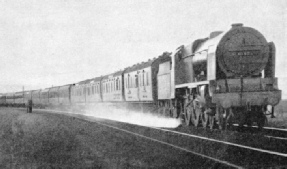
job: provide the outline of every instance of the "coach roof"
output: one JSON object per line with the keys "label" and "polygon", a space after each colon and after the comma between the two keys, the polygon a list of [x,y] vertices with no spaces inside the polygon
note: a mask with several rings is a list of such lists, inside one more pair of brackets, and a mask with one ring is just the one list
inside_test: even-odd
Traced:
{"label": "coach roof", "polygon": [[102,77],[102,80],[108,79],[112,77],[121,76],[125,71],[126,70],[121,70],[119,71],[118,71],[114,73],[106,75]]}

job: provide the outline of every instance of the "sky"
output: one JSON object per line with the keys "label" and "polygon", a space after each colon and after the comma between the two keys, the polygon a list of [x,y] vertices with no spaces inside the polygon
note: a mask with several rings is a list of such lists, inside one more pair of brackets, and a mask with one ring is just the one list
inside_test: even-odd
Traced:
{"label": "sky", "polygon": [[229,30],[232,23],[242,23],[246,26],[253,27],[262,33],[268,41],[273,41],[276,46],[276,75],[279,79],[279,86],[283,91],[283,95],[287,99],[287,70],[286,51],[287,1],[283,0],[179,0],[152,0],[148,1],[142,0],[29,0],[22,1],[6,0],[0,0],[0,57],[1,61],[0,70],[0,93],[21,91],[23,86],[27,90],[32,90],[74,83],[114,72],[137,63],[159,56],[166,51],[171,52],[183,44],[190,43],[196,39],[208,37],[211,31]]}

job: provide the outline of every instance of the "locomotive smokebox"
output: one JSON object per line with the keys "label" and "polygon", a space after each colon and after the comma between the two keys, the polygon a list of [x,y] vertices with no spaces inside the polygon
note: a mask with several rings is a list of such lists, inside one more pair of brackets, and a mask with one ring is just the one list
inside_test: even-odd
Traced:
{"label": "locomotive smokebox", "polygon": [[268,61],[268,55],[269,51],[268,44],[266,40],[262,34],[256,30],[252,28],[247,27],[243,27],[243,24],[233,24],[231,29],[223,36],[218,45],[216,53],[217,61],[221,69],[226,75],[228,77],[246,77],[252,75],[260,74],[265,67]]}

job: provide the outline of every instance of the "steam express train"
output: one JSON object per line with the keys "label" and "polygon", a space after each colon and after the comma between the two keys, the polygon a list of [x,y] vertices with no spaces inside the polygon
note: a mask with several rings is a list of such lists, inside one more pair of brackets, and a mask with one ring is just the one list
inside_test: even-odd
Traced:
{"label": "steam express train", "polygon": [[252,125],[254,121],[259,128],[263,127],[266,120],[265,113],[268,106],[272,112],[274,107],[278,104],[281,99],[281,90],[278,89],[277,82],[275,75],[275,46],[273,42],[267,42],[264,36],[256,30],[250,27],[245,27],[241,24],[233,24],[230,30],[223,32],[220,31],[212,32],[209,37],[196,40],[189,44],[180,46],[172,53],[165,52],[157,58],[128,67],[123,70],[107,75],[86,80],[73,84],[48,88],[43,90],[25,91],[20,92],[3,94],[0,98],[1,105],[10,106],[23,106],[31,98],[33,102],[33,106],[38,107],[62,107],[67,106],[72,107],[103,104],[111,104],[124,105],[150,111],[175,118],[182,118],[186,125],[190,125],[224,129],[229,124],[237,121],[241,127],[243,124]]}

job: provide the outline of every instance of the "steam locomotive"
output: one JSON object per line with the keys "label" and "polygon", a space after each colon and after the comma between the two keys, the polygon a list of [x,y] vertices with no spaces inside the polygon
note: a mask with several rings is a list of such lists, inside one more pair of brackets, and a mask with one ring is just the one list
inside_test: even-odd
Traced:
{"label": "steam locomotive", "polygon": [[272,112],[281,99],[281,90],[278,89],[277,80],[275,76],[275,46],[273,42],[267,42],[264,36],[256,30],[250,27],[246,27],[241,24],[233,24],[230,30],[223,32],[220,31],[212,32],[209,37],[196,40],[189,44],[180,46],[172,53],[165,52],[159,57],[128,67],[123,70],[107,75],[86,80],[73,84],[48,88],[41,90],[27,91],[3,94],[0,98],[1,105],[10,106],[24,106],[27,101],[31,98],[35,107],[47,107],[51,106],[56,107],[72,107],[102,104],[114,104],[146,110],[166,116],[170,116],[174,118],[182,118],[186,125],[202,126],[211,128],[218,127],[222,129],[237,121],[241,127],[245,124],[251,126],[255,121],[260,129],[263,127],[266,121],[265,112],[268,110]]}

